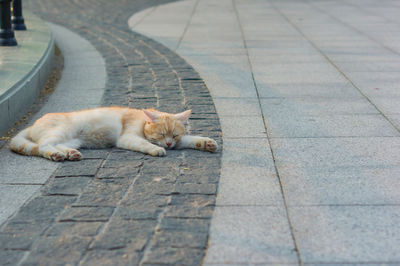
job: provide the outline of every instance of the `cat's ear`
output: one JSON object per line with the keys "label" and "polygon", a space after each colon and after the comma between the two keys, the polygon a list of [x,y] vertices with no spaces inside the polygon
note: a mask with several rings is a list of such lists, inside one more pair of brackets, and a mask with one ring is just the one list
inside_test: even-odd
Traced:
{"label": "cat's ear", "polygon": [[145,109],[143,109],[144,114],[146,115],[148,123],[149,122],[154,122],[156,120],[160,117],[158,113],[149,111]]}
{"label": "cat's ear", "polygon": [[185,123],[188,119],[191,113],[191,110],[187,110],[181,113],[175,114],[175,117],[180,121],[183,123]]}

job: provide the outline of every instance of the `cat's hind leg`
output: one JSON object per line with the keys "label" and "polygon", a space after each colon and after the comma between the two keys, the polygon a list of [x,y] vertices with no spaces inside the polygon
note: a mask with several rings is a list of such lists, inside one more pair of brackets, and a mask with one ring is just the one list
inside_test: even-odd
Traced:
{"label": "cat's hind leg", "polygon": [[53,161],[63,161],[67,158],[67,153],[63,150],[59,149],[56,147],[63,139],[63,137],[57,134],[53,134],[49,132],[49,134],[47,134],[42,137],[41,138],[38,143],[38,155]]}
{"label": "cat's hind leg", "polygon": [[174,148],[179,149],[194,149],[212,152],[216,151],[218,147],[218,145],[216,141],[210,138],[206,137],[196,136],[184,135]]}
{"label": "cat's hind leg", "polygon": [[166,152],[164,148],[158,146],[151,143],[145,139],[135,135],[131,134],[122,134],[117,141],[116,146],[123,149],[126,149],[140,152],[154,156],[162,156],[166,155]]}
{"label": "cat's hind leg", "polygon": [[80,153],[78,149],[81,145],[81,141],[78,139],[73,139],[64,143],[58,144],[55,147],[66,155],[66,159],[72,161],[78,161],[82,159],[83,157],[81,153]]}

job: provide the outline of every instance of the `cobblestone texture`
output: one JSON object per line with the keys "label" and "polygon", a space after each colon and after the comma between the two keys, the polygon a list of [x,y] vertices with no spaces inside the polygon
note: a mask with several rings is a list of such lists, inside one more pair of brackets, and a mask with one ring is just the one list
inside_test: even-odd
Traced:
{"label": "cobblestone texture", "polygon": [[[83,150],[84,161],[63,163],[43,188],[41,194],[31,200],[0,228],[0,265],[152,265],[156,264],[187,265],[200,265],[206,250],[210,221],[214,207],[220,169],[220,153],[212,154],[193,150],[177,151],[168,151],[166,157],[156,158],[115,148],[102,150]],[[98,0],[30,0],[24,2],[24,7],[34,11],[45,19],[69,28],[88,40],[105,57],[107,72],[107,84],[103,101],[103,105],[119,105],[137,108],[156,108],[163,111],[178,112],[191,108],[193,113],[188,126],[189,133],[213,137],[221,144],[221,131],[214,105],[205,84],[199,76],[182,58],[158,43],[131,31],[127,25],[128,17],[144,8],[166,2],[161,0],[116,1]]]}

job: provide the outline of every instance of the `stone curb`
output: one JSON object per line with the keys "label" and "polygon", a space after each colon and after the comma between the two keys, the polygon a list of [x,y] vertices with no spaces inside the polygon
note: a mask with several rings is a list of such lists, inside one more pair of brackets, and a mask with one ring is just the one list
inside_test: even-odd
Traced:
{"label": "stone curb", "polygon": [[[53,60],[54,52],[54,39],[52,34],[44,22],[30,12],[25,12],[25,18],[28,24],[28,30],[24,32],[15,32],[20,41],[18,47],[2,47],[0,57],[2,63],[0,66],[0,78],[1,82],[0,93],[0,134],[5,134],[13,125],[13,124],[25,114],[33,102],[37,99],[49,76]],[[33,59],[30,61],[25,59],[28,57]],[[37,57],[38,49],[41,56]],[[30,20],[33,23],[29,24]]]}

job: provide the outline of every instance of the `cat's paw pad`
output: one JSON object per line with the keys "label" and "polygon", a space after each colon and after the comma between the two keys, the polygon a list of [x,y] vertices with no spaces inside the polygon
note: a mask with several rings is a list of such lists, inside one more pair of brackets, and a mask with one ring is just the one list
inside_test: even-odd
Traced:
{"label": "cat's paw pad", "polygon": [[82,159],[82,155],[78,150],[72,149],[73,150],[69,150],[67,154],[67,159],[73,161],[78,161]]}
{"label": "cat's paw pad", "polygon": [[160,147],[155,147],[153,148],[151,149],[153,150],[150,150],[149,154],[153,156],[165,156],[166,154],[166,150],[164,148]]}
{"label": "cat's paw pad", "polygon": [[217,150],[218,146],[217,142],[215,140],[211,139],[207,140],[206,140],[204,145],[204,149],[207,151],[211,152],[215,152]]}
{"label": "cat's paw pad", "polygon": [[67,158],[66,157],[63,153],[59,152],[56,152],[48,154],[48,157],[50,160],[58,162],[63,161]]}

